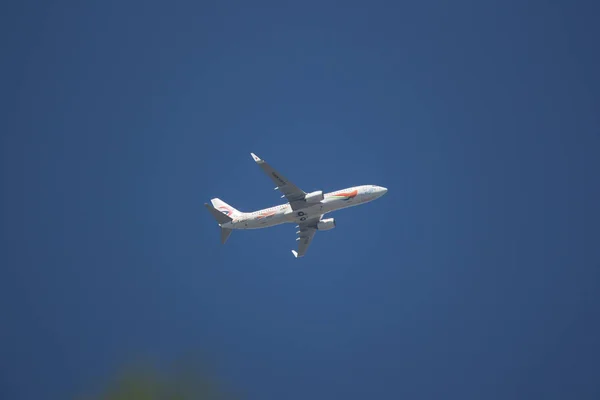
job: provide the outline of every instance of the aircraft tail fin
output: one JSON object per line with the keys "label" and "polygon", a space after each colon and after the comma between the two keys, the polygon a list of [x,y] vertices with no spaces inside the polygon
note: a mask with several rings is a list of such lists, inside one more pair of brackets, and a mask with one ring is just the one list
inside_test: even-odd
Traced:
{"label": "aircraft tail fin", "polygon": [[218,211],[231,218],[232,218],[236,215],[242,214],[241,212],[220,199],[218,198],[212,198],[211,202],[214,208],[218,210]]}
{"label": "aircraft tail fin", "polygon": [[[205,206],[219,224],[219,225],[225,224],[233,220],[232,215],[239,212],[218,199],[214,199],[210,201],[220,208],[216,208],[206,203],[205,202]],[[225,244],[232,232],[232,229],[226,228],[221,226],[221,243]]]}

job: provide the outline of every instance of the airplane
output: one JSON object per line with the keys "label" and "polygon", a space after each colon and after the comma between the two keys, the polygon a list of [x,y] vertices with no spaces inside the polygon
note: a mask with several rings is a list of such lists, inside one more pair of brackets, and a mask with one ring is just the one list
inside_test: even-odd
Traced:
{"label": "airplane", "polygon": [[288,203],[252,212],[241,212],[218,198],[211,199],[211,205],[205,203],[204,205],[216,220],[221,228],[221,243],[225,244],[233,230],[260,229],[287,223],[296,223],[298,245],[297,250],[291,250],[295,258],[304,257],[316,232],[330,230],[337,226],[334,218],[322,218],[326,213],[371,202],[387,193],[387,188],[374,185],[365,185],[352,187],[324,194],[322,190],[306,193],[269,165],[266,161],[251,153],[253,159],[272,180],[277,185],[273,190],[280,190],[283,194],[280,198],[286,198]]}

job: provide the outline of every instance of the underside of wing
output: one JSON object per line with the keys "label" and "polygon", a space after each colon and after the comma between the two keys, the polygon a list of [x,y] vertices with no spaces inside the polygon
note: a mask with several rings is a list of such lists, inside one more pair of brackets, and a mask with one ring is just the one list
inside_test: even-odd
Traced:
{"label": "underside of wing", "polygon": [[287,179],[280,173],[271,167],[268,163],[261,159],[253,153],[251,153],[254,160],[274,183],[277,186],[274,188],[279,190],[283,193],[283,197],[285,197],[290,204],[293,210],[295,210],[303,207],[305,203],[304,200],[306,193]]}
{"label": "underside of wing", "polygon": [[309,220],[299,225],[298,226],[299,230],[297,231],[298,237],[297,239],[298,245],[297,251],[292,249],[292,252],[296,258],[302,257],[306,254],[315,234],[317,231],[317,223],[321,216],[312,220]]}

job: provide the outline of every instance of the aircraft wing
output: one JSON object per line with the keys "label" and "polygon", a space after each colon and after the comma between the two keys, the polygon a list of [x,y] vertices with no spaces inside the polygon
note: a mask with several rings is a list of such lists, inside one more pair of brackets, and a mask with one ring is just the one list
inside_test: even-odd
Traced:
{"label": "aircraft wing", "polygon": [[275,183],[276,187],[275,189],[279,189],[290,204],[293,210],[301,208],[305,205],[304,200],[306,193],[300,189],[287,179],[281,174],[270,166],[268,163],[261,159],[253,153],[251,153],[254,160],[271,179]]}
{"label": "aircraft wing", "polygon": [[292,250],[292,252],[296,258],[303,257],[306,253],[317,230],[316,224],[319,220],[321,216],[314,219],[306,221],[298,225],[299,229],[296,233],[299,235],[297,239],[298,243],[298,251]]}

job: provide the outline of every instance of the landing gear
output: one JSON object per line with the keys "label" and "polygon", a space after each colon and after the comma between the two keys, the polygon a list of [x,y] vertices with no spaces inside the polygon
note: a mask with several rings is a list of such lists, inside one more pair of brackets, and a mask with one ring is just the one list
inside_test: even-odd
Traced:
{"label": "landing gear", "polygon": [[306,214],[302,211],[300,211],[296,214],[299,216],[303,216]]}

